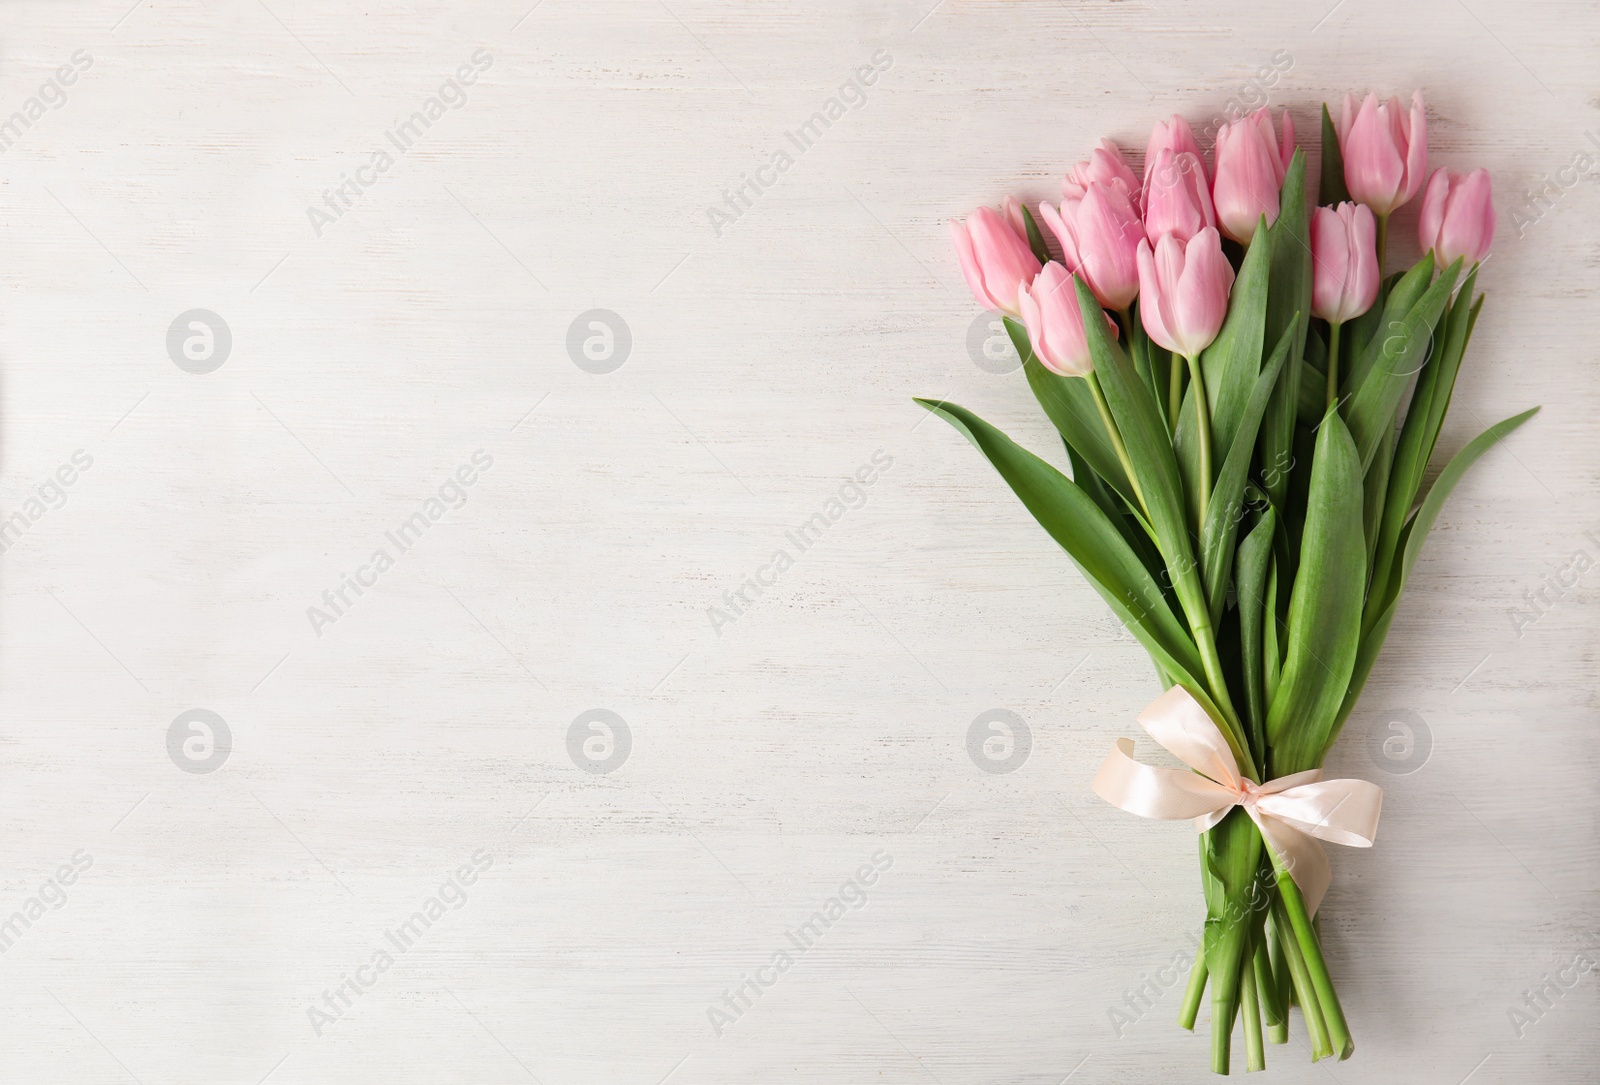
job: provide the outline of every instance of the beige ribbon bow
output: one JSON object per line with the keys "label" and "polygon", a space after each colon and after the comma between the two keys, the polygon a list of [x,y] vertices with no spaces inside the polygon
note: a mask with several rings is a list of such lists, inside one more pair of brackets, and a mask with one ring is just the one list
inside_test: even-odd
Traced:
{"label": "beige ribbon bow", "polygon": [[1133,759],[1134,741],[1119,738],[1091,784],[1096,794],[1121,809],[1143,817],[1172,820],[1192,818],[1201,833],[1215,825],[1235,806],[1242,806],[1283,862],[1300,889],[1309,913],[1314,914],[1330,881],[1329,863],[1316,838],[1355,847],[1372,847],[1382,803],[1382,789],[1370,782],[1350,779],[1322,780],[1322,769],[1301,772],[1257,784],[1241,776],[1232,751],[1214,721],[1187,691],[1175,686],[1140,713],[1138,720],[1152,738],[1195,771],[1150,767]]}

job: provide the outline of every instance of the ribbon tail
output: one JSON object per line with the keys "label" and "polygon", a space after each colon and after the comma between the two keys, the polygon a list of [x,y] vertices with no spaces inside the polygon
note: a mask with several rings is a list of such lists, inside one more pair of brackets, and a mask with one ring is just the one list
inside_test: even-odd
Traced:
{"label": "ribbon tail", "polygon": [[1289,871],[1305,899],[1309,914],[1314,914],[1328,886],[1331,875],[1328,861],[1319,840],[1357,847],[1371,847],[1376,833],[1382,802],[1382,790],[1368,781],[1344,779],[1328,781],[1318,779],[1311,773],[1304,773],[1270,782],[1250,809],[1252,818]]}
{"label": "ribbon tail", "polygon": [[1308,916],[1314,916],[1331,881],[1331,867],[1320,842],[1292,825],[1251,807],[1249,812],[1265,840],[1277,855],[1300,891],[1306,905]]}
{"label": "ribbon tail", "polygon": [[1191,772],[1144,765],[1133,758],[1134,743],[1129,738],[1118,739],[1092,782],[1092,788],[1097,795],[1122,810],[1143,817],[1171,820],[1198,818],[1234,806],[1237,796],[1215,782]]}

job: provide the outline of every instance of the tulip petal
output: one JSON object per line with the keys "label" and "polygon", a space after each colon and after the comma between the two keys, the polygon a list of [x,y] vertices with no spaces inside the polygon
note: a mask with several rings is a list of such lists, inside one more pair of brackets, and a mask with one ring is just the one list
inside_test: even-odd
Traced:
{"label": "tulip petal", "polygon": [[1427,164],[1427,131],[1426,112],[1422,94],[1420,90],[1414,92],[1409,120],[1405,127],[1406,133],[1405,153],[1406,161],[1405,183],[1400,200],[1401,205],[1413,198],[1420,189],[1426,176]]}
{"label": "tulip petal", "polygon": [[1208,228],[1189,241],[1184,254],[1184,263],[1173,310],[1179,322],[1183,351],[1187,357],[1197,356],[1215,339],[1225,317],[1228,299],[1235,273],[1222,252],[1218,232]]}
{"label": "tulip petal", "polygon": [[1064,264],[1069,271],[1075,271],[1081,264],[1076,234],[1071,226],[1056,207],[1048,203],[1041,203],[1040,213],[1046,224],[1062,247]]}
{"label": "tulip petal", "polygon": [[1165,349],[1172,351],[1177,349],[1176,344],[1168,329],[1168,324],[1162,311],[1165,289],[1159,281],[1155,259],[1150,242],[1142,240],[1137,250],[1137,262],[1139,271],[1141,303],[1140,307],[1141,323],[1152,340]]}
{"label": "tulip petal", "polygon": [[1148,190],[1151,173],[1162,151],[1169,151],[1176,155],[1192,153],[1198,161],[1203,157],[1201,150],[1189,124],[1180,116],[1174,113],[1168,121],[1158,122],[1153,128],[1146,152],[1144,171],[1143,187]]}
{"label": "tulip petal", "polygon": [[952,238],[962,272],[977,301],[986,309],[998,309],[999,305],[989,293],[984,283],[970,236],[965,225],[957,220],[950,220]]}
{"label": "tulip petal", "polygon": [[1343,320],[1353,319],[1367,312],[1375,302],[1381,282],[1381,271],[1378,264],[1376,248],[1376,221],[1371,209],[1364,205],[1346,204],[1350,209],[1347,247],[1350,254],[1350,268],[1346,281],[1346,303],[1342,313]]}

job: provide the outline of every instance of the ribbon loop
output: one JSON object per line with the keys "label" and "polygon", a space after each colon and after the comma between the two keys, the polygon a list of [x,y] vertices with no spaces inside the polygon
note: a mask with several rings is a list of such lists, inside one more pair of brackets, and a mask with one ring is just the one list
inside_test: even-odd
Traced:
{"label": "ribbon loop", "polygon": [[1214,826],[1236,806],[1242,806],[1299,886],[1309,912],[1314,914],[1330,881],[1329,865],[1318,839],[1353,847],[1372,847],[1382,804],[1382,789],[1366,780],[1324,780],[1318,768],[1257,784],[1240,776],[1236,760],[1219,728],[1189,692],[1175,686],[1140,713],[1138,721],[1156,741],[1194,771],[1190,772],[1146,765],[1133,759],[1134,742],[1119,738],[1091,784],[1096,794],[1119,808],[1139,816],[1168,820],[1192,819],[1201,833]]}

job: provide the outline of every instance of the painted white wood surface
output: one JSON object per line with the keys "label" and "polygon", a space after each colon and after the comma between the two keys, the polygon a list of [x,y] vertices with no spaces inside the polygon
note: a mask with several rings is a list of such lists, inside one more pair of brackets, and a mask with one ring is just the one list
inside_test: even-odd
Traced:
{"label": "painted white wood surface", "polygon": [[[1473,470],[1430,540],[1385,654],[1331,767],[1381,781],[1389,795],[1378,848],[1338,854],[1325,934],[1359,1046],[1354,1062],[1310,1067],[1302,1039],[1268,1053],[1275,1081],[1592,1082],[1600,975],[1586,974],[1518,1037],[1508,1011],[1599,940],[1596,576],[1572,573],[1537,623],[1512,616],[1548,576],[1600,559],[1596,175],[1557,184],[1543,217],[1517,236],[1524,192],[1600,141],[1594,3],[1020,3],[428,2],[8,2],[0,7],[0,117],[20,109],[78,51],[91,62],[1,154],[0,517],[20,511],[80,449],[93,461],[0,557],[0,920],[38,894],[75,853],[93,863],[0,954],[0,1081],[297,1083],[1128,1082],[1205,1080],[1206,1039],[1177,1031],[1173,991],[1119,1037],[1107,1011],[1187,947],[1201,911],[1191,832],[1118,814],[1086,790],[1095,765],[1157,689],[1143,653],[964,440],[909,402],[915,393],[955,398],[1052,458],[1058,447],[1020,380],[975,365],[965,339],[977,314],[949,252],[944,220],[1012,192],[1038,201],[1102,133],[1135,148],[1158,117],[1214,117],[1279,58],[1269,97],[1312,133],[1316,104],[1349,88],[1428,92],[1434,162],[1493,171],[1503,220],[1477,334],[1444,445],[1533,402],[1545,412]],[[493,865],[320,1036],[307,1015],[476,852]],[[873,856],[893,865],[720,1036],[707,1015]],[[493,64],[318,237],[307,215],[475,53]],[[719,235],[707,214],[834,96],[845,112]],[[967,755],[968,724],[997,707],[1026,720],[1032,753],[1016,772],[984,773]],[[191,375],[168,357],[168,325],[191,308],[220,314],[233,339],[221,368]],[[233,747],[215,772],[183,772],[168,751],[169,724],[193,707],[225,719]],[[596,375],[568,356],[568,327],[591,308],[619,313],[632,336],[625,365]],[[582,772],[568,752],[569,724],[592,708],[626,720],[632,751],[614,772]],[[481,448],[494,462],[406,553],[385,540]],[[893,462],[804,553],[786,539],[878,454]],[[319,635],[306,612],[382,546],[395,562]],[[715,630],[707,614],[783,548],[795,559],[743,615]],[[1401,712],[1432,753],[1408,775],[1368,754]],[[886,68],[860,92],[840,88],[873,63]]]}

